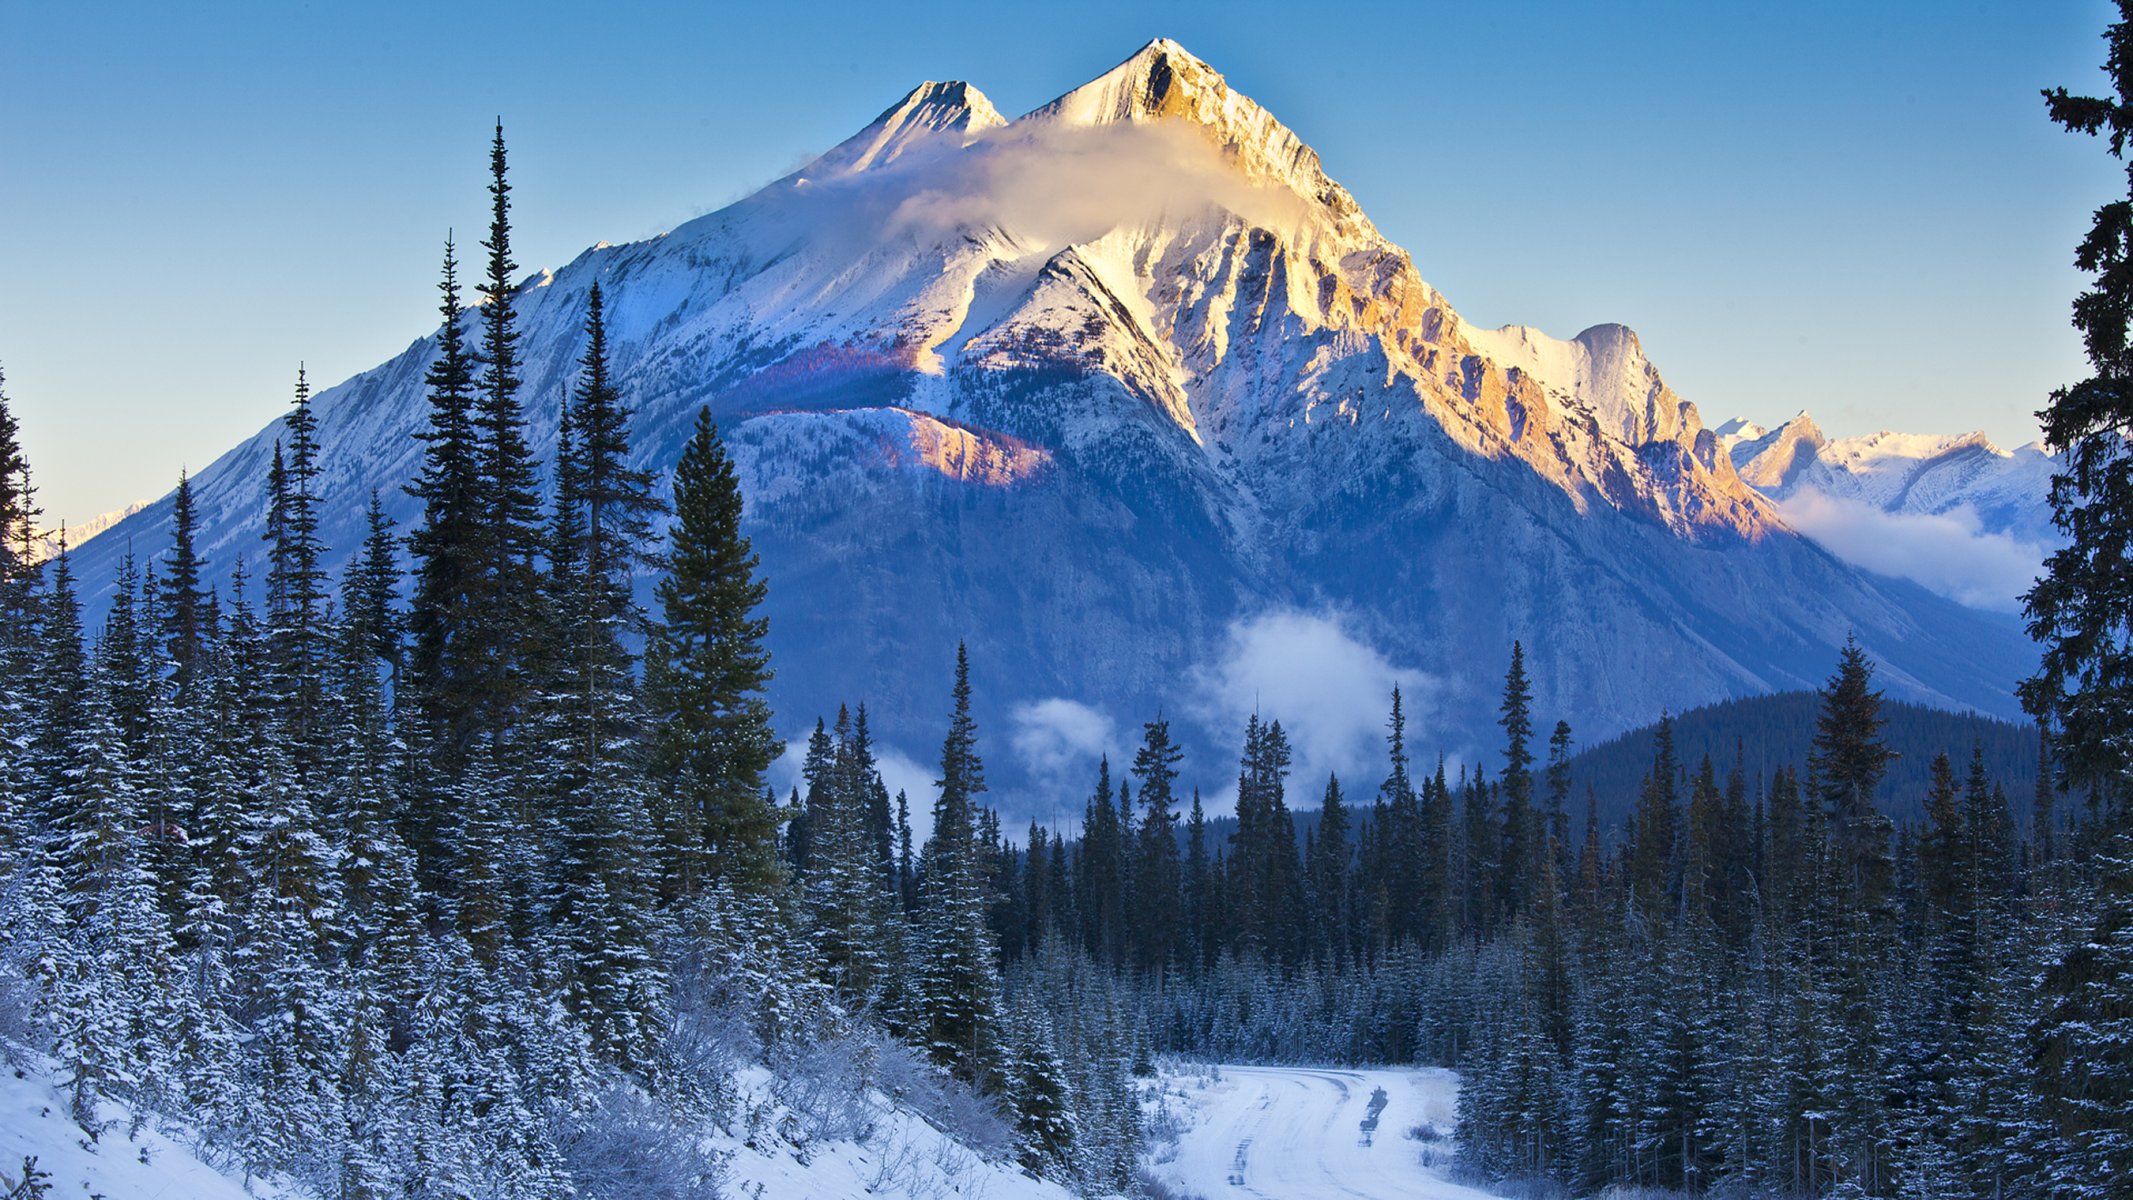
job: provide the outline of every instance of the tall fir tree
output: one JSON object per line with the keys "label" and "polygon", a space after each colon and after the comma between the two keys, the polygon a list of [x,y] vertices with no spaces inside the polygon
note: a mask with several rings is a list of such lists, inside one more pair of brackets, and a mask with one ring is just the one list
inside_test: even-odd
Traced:
{"label": "tall fir tree", "polygon": [[480,367],[471,411],[477,439],[476,518],[485,524],[475,565],[482,596],[471,615],[473,688],[478,732],[499,755],[537,683],[533,631],[538,629],[539,502],[536,465],[527,439],[518,391],[522,380],[513,276],[519,267],[512,256],[507,152],[499,119],[491,149],[491,220],[486,241],[487,269],[481,290],[480,335],[474,360]]}
{"label": "tall fir tree", "polygon": [[437,355],[425,374],[429,411],[426,428],[416,436],[426,444],[422,471],[407,491],[423,503],[423,517],[408,540],[415,567],[409,615],[411,640],[410,679],[425,726],[424,734],[448,764],[466,756],[473,736],[474,614],[483,593],[478,578],[479,545],[485,533],[481,508],[480,451],[473,416],[475,363],[468,343],[453,241],[447,238],[439,287],[441,318]]}
{"label": "tall fir tree", "polygon": [[644,685],[654,729],[654,770],[666,800],[659,815],[667,894],[681,895],[729,882],[737,889],[761,894],[779,888],[783,873],[775,850],[779,815],[764,795],[764,774],[781,749],[763,693],[771,677],[766,618],[757,614],[768,589],[757,573],[759,561],[741,527],[743,501],[735,471],[706,408],[675,470],[667,573],[655,588],[664,619],[653,632]]}
{"label": "tall fir tree", "polygon": [[1177,841],[1174,786],[1183,752],[1171,739],[1168,722],[1160,715],[1144,725],[1144,742],[1136,752],[1131,773],[1142,782],[1138,797],[1147,814],[1139,823],[1133,887],[1135,910],[1132,933],[1137,966],[1160,979],[1179,955],[1180,928],[1181,870]]}
{"label": "tall fir tree", "polygon": [[980,875],[977,798],[986,788],[972,713],[967,648],[958,645],[949,729],[943,741],[933,832],[925,847],[921,884],[921,920],[917,990],[923,1014],[923,1043],[934,1061],[964,1080],[989,1090],[999,1090],[1004,1065],[1000,1023],[1000,985],[995,964],[996,952],[986,917],[986,895]]}
{"label": "tall fir tree", "polygon": [[[2093,376],[2056,392],[2040,415],[2047,444],[2062,455],[2050,492],[2055,525],[2066,539],[2024,601],[2030,634],[2044,646],[2039,671],[2019,688],[2025,706],[2052,735],[2051,749],[2061,786],[2087,796],[2105,822],[2107,839],[2097,861],[2093,916],[2081,936],[2050,965],[2042,980],[2040,1018],[2032,1031],[2037,1077],[2054,1142],[2044,1172],[2054,1195],[2104,1187],[2133,1173],[2133,955],[2133,622],[2133,431],[2133,163],[2128,163],[2128,193],[2099,207],[2074,262],[2095,281],[2074,303],[2073,321],[2083,336]],[[2119,0],[2117,19],[2105,32],[2108,97],[2077,96],[2060,87],[2044,93],[2050,118],[2071,132],[2107,136],[2109,153],[2123,163],[2133,127],[2133,0]]]}

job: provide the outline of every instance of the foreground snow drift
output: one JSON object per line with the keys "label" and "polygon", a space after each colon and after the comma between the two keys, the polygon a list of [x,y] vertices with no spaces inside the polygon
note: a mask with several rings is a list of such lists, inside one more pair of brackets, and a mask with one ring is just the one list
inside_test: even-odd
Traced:
{"label": "foreground snow drift", "polygon": [[98,1128],[93,1138],[70,1118],[69,1096],[53,1083],[50,1065],[36,1058],[12,1059],[0,1052],[0,1181],[0,1195],[11,1184],[19,1184],[25,1158],[32,1158],[54,1197],[105,1197],[128,1200],[296,1200],[304,1194],[254,1177],[248,1190],[241,1181],[206,1164],[194,1150],[199,1136],[187,1127],[146,1122],[122,1105],[105,1101],[97,1107]]}
{"label": "foreground snow drift", "polygon": [[[717,1194],[749,1200],[856,1200],[883,1197],[1004,1200],[1073,1200],[1063,1187],[1030,1177],[1012,1163],[979,1153],[917,1111],[893,1103],[879,1091],[821,1099],[825,1112],[794,1112],[767,1071],[752,1067],[736,1080],[741,1119],[735,1132],[709,1132],[703,1144],[724,1158],[725,1176]],[[53,1197],[107,1197],[111,1200],[309,1200],[311,1193],[279,1179],[245,1178],[240,1167],[224,1172],[204,1161],[200,1132],[182,1123],[157,1119],[111,1101],[98,1105],[98,1134],[93,1138],[71,1119],[69,1097],[48,1060],[11,1050],[0,1053],[0,1196],[20,1182],[24,1160],[31,1157]]]}
{"label": "foreground snow drift", "polygon": [[[1173,1128],[1176,1140],[1155,1145],[1149,1176],[1181,1197],[1248,1196],[1282,1200],[1352,1197],[1361,1200],[1488,1200],[1490,1194],[1450,1181],[1445,1175],[1452,1156],[1449,1136],[1456,1119],[1457,1075],[1440,1069],[1336,1069],[1224,1066],[1178,1068],[1163,1075],[1152,1121],[1151,1143]],[[1379,1091],[1384,1095],[1373,1129],[1367,1126]]]}

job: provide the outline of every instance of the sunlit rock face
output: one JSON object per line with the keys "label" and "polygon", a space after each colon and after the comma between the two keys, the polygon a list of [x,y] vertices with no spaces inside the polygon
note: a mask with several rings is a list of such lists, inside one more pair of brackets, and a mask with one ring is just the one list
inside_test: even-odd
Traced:
{"label": "sunlit rock face", "polygon": [[[1012,122],[968,83],[926,83],[810,165],[738,202],[648,241],[595,248],[519,290],[530,438],[547,455],[578,356],[587,289],[601,283],[639,463],[664,472],[707,405],[734,449],[766,573],[781,723],[796,732],[842,701],[868,701],[878,734],[921,760],[937,741],[956,642],[969,642],[983,723],[1003,733],[1024,706],[1064,697],[1132,729],[1167,705],[1214,785],[1232,732],[1201,720],[1233,626],[1271,610],[1317,613],[1429,686],[1410,709],[1421,744],[1476,756],[1495,743],[1493,700],[1514,638],[1524,642],[1543,711],[1594,738],[1702,700],[1820,682],[1848,631],[1857,631],[1896,694],[2005,713],[2028,652],[2011,623],[1854,570],[1797,536],[1622,326],[1600,326],[1565,342],[1524,327],[1470,328],[1293,132],[1177,44],[1160,39],[1091,82]],[[362,506],[374,488],[404,530],[420,516],[401,487],[418,471],[430,337],[318,397],[330,543],[344,554],[359,542]],[[206,550],[221,571],[257,547],[272,426],[196,477]],[[146,556],[168,544],[167,499],[82,552],[85,578],[108,580],[125,540]],[[993,766],[1001,798],[1039,810],[1043,802],[1003,745]],[[1258,700],[1278,718],[1286,696],[1274,685]]]}

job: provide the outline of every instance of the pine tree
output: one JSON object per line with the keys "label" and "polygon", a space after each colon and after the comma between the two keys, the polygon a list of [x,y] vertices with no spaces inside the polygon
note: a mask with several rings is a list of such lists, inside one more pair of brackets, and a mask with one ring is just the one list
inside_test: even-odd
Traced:
{"label": "pine tree", "polygon": [[[2060,785],[2090,795],[2113,835],[2097,861],[2093,923],[2047,970],[2040,986],[2043,1013],[2034,1030],[2037,1084],[2058,1150],[2043,1168],[2051,1194],[2103,1194],[2133,1169],[2133,907],[2133,651],[2133,632],[2125,617],[2133,596],[2133,345],[2126,316],[2133,291],[2133,168],[2128,168],[2129,195],[2102,205],[2075,261],[2096,280],[2074,303],[2074,323],[2083,333],[2093,376],[2054,393],[2040,416],[2048,445],[2063,455],[2050,494],[2055,524],[2066,539],[2024,601],[2030,632],[2045,648],[2038,673],[2019,687],[2024,705],[2049,732]],[[2072,96],[2064,87],[2045,92],[2050,119],[2071,131],[2108,137],[2109,153],[2123,161],[2133,121],[2133,0],[2119,0],[2118,20],[2105,31],[2111,97]]]}
{"label": "pine tree", "polygon": [[1160,979],[1180,954],[1181,869],[1176,836],[1174,784],[1184,752],[1171,740],[1168,722],[1160,715],[1144,726],[1144,740],[1133,761],[1132,774],[1141,781],[1139,797],[1146,814],[1139,824],[1133,887],[1135,912],[1132,929],[1136,965]]}
{"label": "pine tree", "polygon": [[1533,806],[1531,686],[1526,674],[1522,644],[1514,640],[1512,659],[1506,675],[1498,722],[1505,731],[1504,766],[1498,780],[1503,805],[1502,845],[1497,857],[1498,871],[1496,882],[1500,911],[1507,915],[1524,911],[1529,905],[1541,859],[1537,851],[1545,839],[1538,827]]}
{"label": "pine tree", "polygon": [[424,502],[423,518],[409,539],[415,565],[409,621],[412,639],[410,674],[429,736],[447,762],[456,762],[467,753],[473,736],[473,612],[481,597],[477,576],[483,527],[477,434],[473,422],[474,361],[466,341],[465,319],[453,243],[448,236],[444,252],[437,357],[426,373],[429,405],[428,427],[416,436],[426,444],[422,472],[408,493]]}
{"label": "pine tree", "polygon": [[528,632],[539,628],[536,600],[539,590],[535,560],[540,541],[536,467],[526,437],[518,390],[521,382],[513,275],[517,269],[511,250],[506,148],[499,120],[490,154],[492,216],[487,240],[488,268],[481,292],[479,347],[473,360],[480,365],[471,412],[477,444],[475,476],[477,519],[485,524],[475,565],[482,598],[471,614],[472,676],[479,733],[493,744],[502,743],[535,685],[529,660],[534,651]]}
{"label": "pine tree", "polygon": [[733,468],[706,408],[675,471],[668,572],[655,589],[664,611],[649,652],[645,688],[655,732],[654,768],[670,800],[661,814],[668,894],[687,894],[730,878],[738,889],[761,892],[778,887],[782,874],[776,856],[777,812],[763,800],[763,775],[780,750],[762,692],[770,680],[766,619],[755,614],[766,593],[749,540],[741,533],[742,499]]}
{"label": "pine tree", "polygon": [[319,539],[318,448],[308,382],[300,366],[293,405],[285,417],[288,434],[286,461],[278,441],[269,485],[270,501],[266,537],[270,544],[270,568],[268,576],[268,639],[280,719],[287,725],[291,757],[301,777],[308,778],[316,766],[325,721],[323,683],[329,637],[325,622],[324,547]]}
{"label": "pine tree", "polygon": [[967,650],[959,644],[950,725],[943,744],[933,833],[925,848],[921,889],[922,923],[917,985],[923,1016],[923,1042],[935,1061],[966,1081],[997,1091],[1002,1054],[995,952],[986,919],[984,887],[979,872],[975,797],[986,790],[982,764],[977,752],[975,722],[972,713]]}
{"label": "pine tree", "polygon": [[1875,793],[1893,754],[1879,736],[1886,721],[1880,716],[1881,693],[1871,686],[1872,666],[1855,640],[1847,639],[1837,671],[1822,692],[1822,708],[1817,718],[1813,761],[1832,836],[1851,871],[1853,889],[1871,909],[1885,902],[1890,884],[1888,842],[1891,826],[1875,806]]}

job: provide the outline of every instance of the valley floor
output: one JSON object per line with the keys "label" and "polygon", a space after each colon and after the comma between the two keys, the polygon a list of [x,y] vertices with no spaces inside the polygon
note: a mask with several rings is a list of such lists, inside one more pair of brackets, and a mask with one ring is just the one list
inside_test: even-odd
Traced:
{"label": "valley floor", "polygon": [[[1182,1065],[1165,1072],[1152,1123],[1150,1176],[1177,1196],[1216,1200],[1244,1196],[1268,1200],[1488,1200],[1490,1195],[1447,1178],[1453,1153],[1450,1135],[1456,1116],[1457,1075],[1445,1070],[1393,1068],[1359,1069]],[[1374,1131],[1364,1131],[1375,1093],[1382,1088],[1385,1100]]]}

